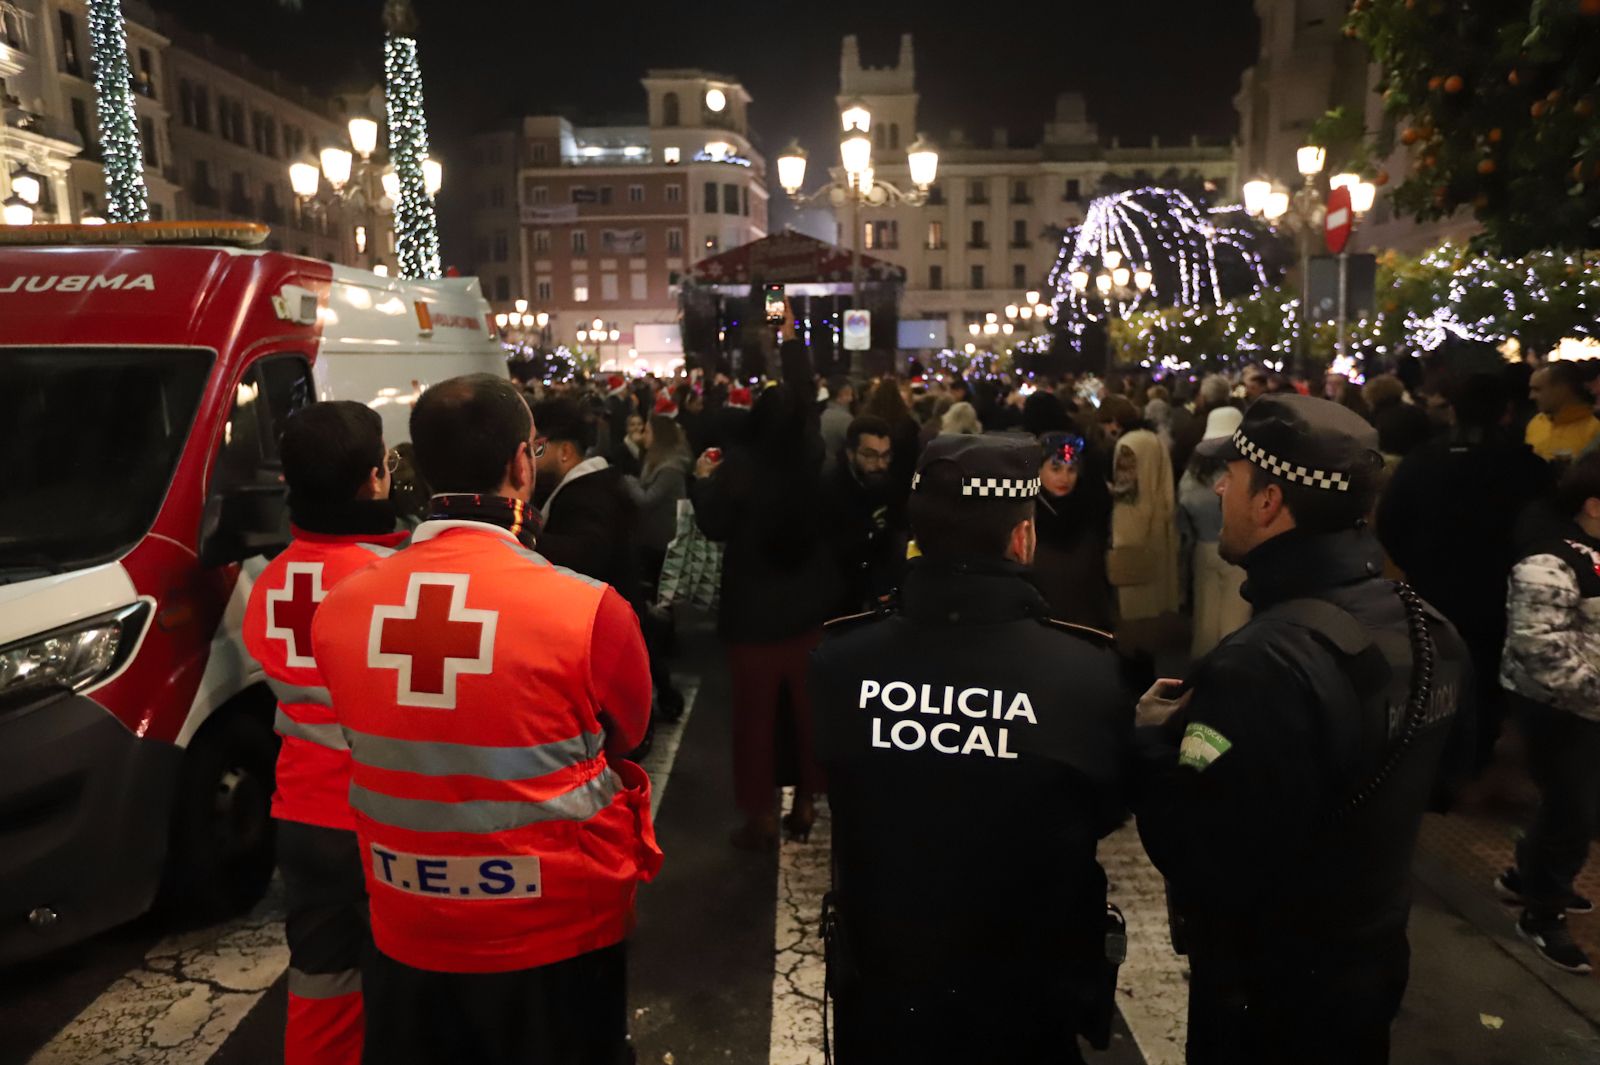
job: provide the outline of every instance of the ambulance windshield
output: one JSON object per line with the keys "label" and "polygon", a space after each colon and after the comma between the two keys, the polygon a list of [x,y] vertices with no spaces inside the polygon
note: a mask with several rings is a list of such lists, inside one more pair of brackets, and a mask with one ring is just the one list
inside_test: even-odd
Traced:
{"label": "ambulance windshield", "polygon": [[0,584],[83,567],[117,558],[133,547],[154,522],[193,421],[213,356],[200,350],[0,348],[0,454],[6,457],[0,465]]}

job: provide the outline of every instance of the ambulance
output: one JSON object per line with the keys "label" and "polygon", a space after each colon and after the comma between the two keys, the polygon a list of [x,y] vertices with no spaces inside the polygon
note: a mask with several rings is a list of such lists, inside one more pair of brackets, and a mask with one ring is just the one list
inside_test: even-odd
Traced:
{"label": "ambulance", "polygon": [[0,227],[0,965],[42,953],[140,915],[159,897],[179,913],[199,915],[236,911],[259,897],[272,873],[273,700],[239,636],[252,578],[289,536],[277,440],[290,413],[320,397],[358,400],[380,412],[390,447],[407,440],[410,408],[428,384],[466,372],[507,373],[504,352],[476,278],[410,282],[259,248],[269,231],[247,223]]}

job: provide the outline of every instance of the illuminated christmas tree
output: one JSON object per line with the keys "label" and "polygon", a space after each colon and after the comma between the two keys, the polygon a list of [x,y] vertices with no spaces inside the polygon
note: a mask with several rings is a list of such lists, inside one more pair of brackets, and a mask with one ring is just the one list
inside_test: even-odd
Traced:
{"label": "illuminated christmas tree", "polygon": [[107,196],[107,217],[112,223],[140,222],[149,220],[148,192],[143,177],[143,155],[131,79],[125,23],[119,0],[88,0],[88,21],[92,53],[91,57]]}
{"label": "illuminated christmas tree", "polygon": [[386,35],[384,60],[389,151],[398,181],[399,197],[394,210],[399,276],[406,278],[437,278],[442,275],[437,220],[433,200],[428,190],[423,165],[430,152],[416,36],[417,20],[409,0],[386,0],[384,12]]}

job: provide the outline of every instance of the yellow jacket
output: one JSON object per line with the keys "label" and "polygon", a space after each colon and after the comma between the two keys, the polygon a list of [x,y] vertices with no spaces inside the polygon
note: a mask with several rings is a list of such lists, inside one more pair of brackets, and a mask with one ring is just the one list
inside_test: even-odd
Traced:
{"label": "yellow jacket", "polygon": [[1566,460],[1576,457],[1596,436],[1600,436],[1600,423],[1589,406],[1582,404],[1572,404],[1553,415],[1538,414],[1527,426],[1525,439],[1528,445],[1542,458],[1548,461],[1559,459]]}

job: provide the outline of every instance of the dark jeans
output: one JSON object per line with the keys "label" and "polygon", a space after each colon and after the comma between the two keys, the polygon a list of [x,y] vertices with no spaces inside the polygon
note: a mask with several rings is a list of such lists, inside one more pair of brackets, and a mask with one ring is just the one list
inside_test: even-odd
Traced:
{"label": "dark jeans", "polygon": [[1391,1026],[1400,1008],[1408,978],[1409,946],[1402,931],[1359,949],[1344,945],[1336,950],[1281,942],[1270,948],[1273,958],[1230,956],[1225,947],[1192,947],[1187,1058],[1189,1065],[1388,1065]]}
{"label": "dark jeans", "polygon": [[1600,824],[1600,723],[1514,695],[1510,697],[1525,739],[1528,769],[1542,796],[1533,824],[1515,852],[1527,908],[1537,916],[1552,916],[1562,912],[1573,888],[1573,880],[1584,866],[1592,838]]}
{"label": "dark jeans", "polygon": [[1064,1015],[1061,1001],[1030,1001],[1027,995],[982,997],[956,995],[912,1001],[866,992],[859,988],[836,991],[831,1019],[834,1060],[838,1065],[886,1065],[891,1062],[924,1065],[1083,1065],[1080,1047]]}
{"label": "dark jeans", "polygon": [[626,944],[619,944],[539,968],[497,973],[447,973],[414,969],[377,952],[366,986],[367,1023],[364,1061],[373,1065],[441,1065],[465,1061],[478,1065],[630,1065],[635,1059],[627,1037]]}

